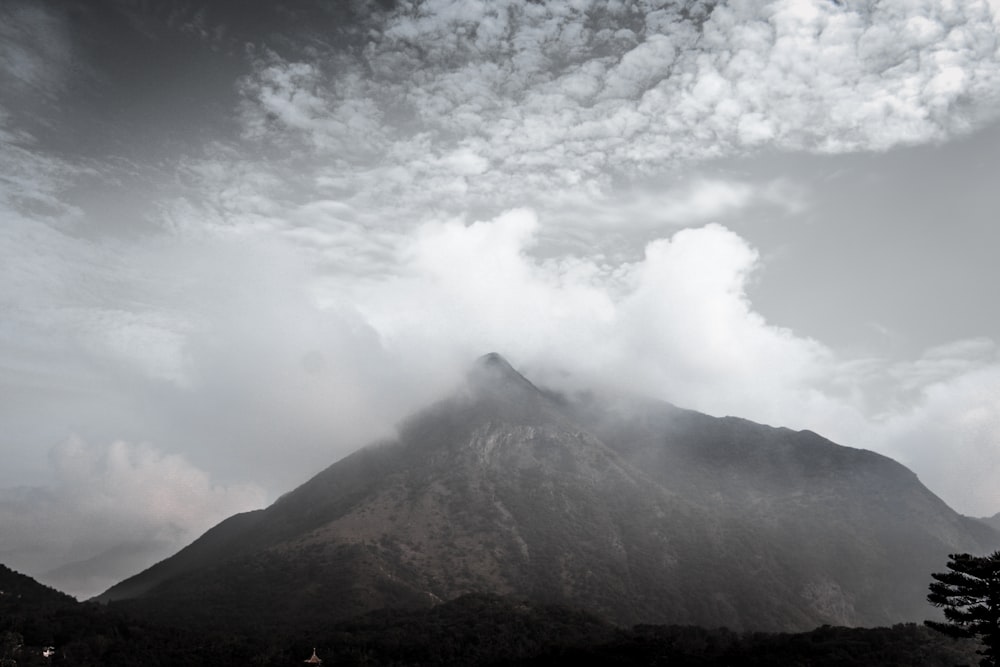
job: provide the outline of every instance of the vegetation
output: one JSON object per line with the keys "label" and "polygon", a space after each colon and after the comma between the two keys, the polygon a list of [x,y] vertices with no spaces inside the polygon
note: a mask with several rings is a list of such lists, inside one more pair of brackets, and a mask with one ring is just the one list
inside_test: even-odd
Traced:
{"label": "vegetation", "polygon": [[984,667],[1000,667],[1000,550],[988,556],[979,557],[964,553],[949,555],[948,572],[931,574],[934,580],[930,585],[929,603],[943,609],[946,622],[926,621],[929,627],[956,638],[980,638],[984,647],[979,653],[983,656],[979,664]]}
{"label": "vegetation", "polygon": [[[299,665],[315,648],[325,664],[406,667],[424,665],[464,667],[620,665],[746,666],[798,665],[850,667],[863,665],[945,667],[973,662],[978,644],[970,639],[954,641],[917,624],[872,629],[824,627],[800,634],[745,633],[686,626],[638,626],[628,629],[616,627],[589,614],[561,606],[535,604],[492,595],[473,594],[424,610],[383,610],[345,621],[326,621],[320,611],[312,624],[263,629],[249,621],[229,628],[177,627],[127,613],[120,606],[80,603],[8,570],[0,570],[0,588],[6,574],[18,577],[19,592],[0,596],[0,637],[5,663],[22,667],[61,665],[77,667]],[[48,657],[42,652],[51,645],[56,650]]]}

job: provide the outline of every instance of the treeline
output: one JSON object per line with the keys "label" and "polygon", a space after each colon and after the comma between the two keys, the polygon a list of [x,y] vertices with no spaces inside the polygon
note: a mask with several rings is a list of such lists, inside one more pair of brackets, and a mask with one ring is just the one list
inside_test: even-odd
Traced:
{"label": "treeline", "polygon": [[[586,613],[555,606],[520,604],[493,596],[472,594],[425,612],[379,612],[339,626],[336,632],[315,643],[319,656],[338,665],[381,665],[404,667],[420,665],[465,666],[634,666],[806,666],[815,667],[894,666],[951,667],[977,664],[976,643],[952,640],[917,624],[902,624],[887,628],[849,628],[825,626],[806,633],[737,633],[728,630],[681,626],[639,626],[629,629],[615,628]],[[301,636],[297,642],[307,658],[311,649]]]}
{"label": "treeline", "polygon": [[[629,629],[617,628],[585,613],[561,607],[524,603],[489,595],[469,595],[424,611],[378,611],[350,621],[327,624],[317,617],[310,627],[218,629],[168,626],[131,616],[120,609],[52,597],[37,601],[5,595],[0,596],[0,642],[18,667],[46,665],[129,667],[133,665],[175,667],[210,665],[301,665],[314,648],[327,665],[384,666],[403,667],[425,665],[474,667],[481,666],[682,665],[686,666],[763,665],[830,667],[914,665],[948,667],[977,664],[974,642],[953,640],[915,624],[873,629],[827,627],[799,634],[738,633],[723,629],[670,626],[639,626]],[[46,658],[41,651],[51,645],[56,651]]]}

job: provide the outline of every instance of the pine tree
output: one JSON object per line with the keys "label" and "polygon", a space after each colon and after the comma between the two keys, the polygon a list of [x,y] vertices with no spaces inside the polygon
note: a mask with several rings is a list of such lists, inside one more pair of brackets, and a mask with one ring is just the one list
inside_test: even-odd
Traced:
{"label": "pine tree", "polygon": [[947,565],[949,572],[931,574],[934,581],[929,585],[930,593],[927,598],[932,605],[943,609],[946,622],[924,621],[927,626],[953,637],[981,639],[985,649],[978,651],[983,657],[979,664],[983,667],[1000,667],[1000,550],[988,556],[979,557],[968,554],[952,554]]}

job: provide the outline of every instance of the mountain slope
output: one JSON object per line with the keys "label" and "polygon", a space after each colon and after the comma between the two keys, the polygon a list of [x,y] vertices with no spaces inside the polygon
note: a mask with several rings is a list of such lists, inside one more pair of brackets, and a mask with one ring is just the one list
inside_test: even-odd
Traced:
{"label": "mountain slope", "polygon": [[264,510],[230,518],[171,558],[110,589],[99,599],[126,601],[131,608],[201,623],[306,623],[316,619],[342,618],[385,606],[425,607],[472,592],[484,591],[585,608],[617,623],[682,623],[760,629],[807,629],[824,623],[873,625],[923,618],[927,576],[955,550],[979,551],[1000,543],[995,531],[957,516],[900,465],[874,453],[838,446],[812,433],[770,428],[734,418],[716,419],[660,403],[631,399],[567,399],[538,389],[496,354],[478,361],[462,391],[405,421],[397,439],[373,445],[341,460]]}
{"label": "mountain slope", "polygon": [[840,446],[812,432],[768,427],[732,417],[717,419],[664,404],[631,400],[627,402],[582,403],[575,406],[575,415],[634,465],[657,477],[660,482],[737,526],[752,526],[760,547],[775,554],[785,578],[812,607],[841,624],[874,624],[897,620],[918,620],[931,613],[924,600],[929,573],[941,568],[947,554],[957,551],[986,551],[999,542],[997,532],[958,514],[922,485],[913,473],[895,461],[869,451]]}

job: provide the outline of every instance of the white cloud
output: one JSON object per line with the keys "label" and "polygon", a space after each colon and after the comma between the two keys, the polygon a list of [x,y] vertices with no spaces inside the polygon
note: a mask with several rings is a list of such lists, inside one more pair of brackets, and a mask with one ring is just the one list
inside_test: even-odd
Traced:
{"label": "white cloud", "polygon": [[986,338],[978,338],[952,342],[926,350],[918,360],[901,363],[891,368],[889,372],[898,383],[899,388],[903,391],[921,390],[930,385],[949,382],[992,363],[997,358],[995,342]]}
{"label": "white cloud", "polygon": [[[830,353],[823,346],[766,323],[750,306],[745,293],[746,281],[758,262],[756,253],[738,235],[717,225],[677,232],[672,238],[650,242],[641,261],[617,266],[570,255],[541,262],[528,254],[539,230],[534,212],[517,209],[492,220],[465,225],[458,221],[425,224],[412,238],[402,240],[398,274],[364,284],[350,296],[388,349],[419,339],[421,350],[436,347],[467,357],[496,348],[529,368],[570,372],[582,383],[610,383],[618,388],[647,393],[710,412],[740,414],[770,421],[793,416],[800,395],[808,392],[813,379],[831,366]],[[801,411],[793,423],[804,423]]]}
{"label": "white cloud", "polygon": [[[976,516],[992,515],[1000,511],[1000,489],[996,484],[1000,471],[1000,364],[995,360],[989,364],[965,369],[960,373],[949,372],[945,379],[930,382],[921,388],[919,398],[911,407],[901,410],[884,421],[879,435],[882,450],[916,471],[923,482],[945,498],[955,510]],[[938,364],[955,368],[956,361],[940,358]],[[917,362],[918,372],[925,372],[922,362]]]}
{"label": "white cloud", "polygon": [[[358,74],[339,71],[336,79],[325,75],[319,64],[304,62],[287,62],[269,51],[258,62],[252,75],[243,79],[240,88],[246,102],[243,106],[243,127],[246,138],[265,139],[290,131],[296,136],[303,137],[317,150],[359,160],[385,147],[381,121],[382,111],[367,95],[367,84]],[[332,63],[339,70],[343,63]]]}
{"label": "white cloud", "polygon": [[669,8],[626,1],[618,7],[596,3],[458,3],[425,1],[389,14],[357,60],[339,52],[290,63],[270,53],[257,61],[255,72],[243,81],[245,135],[290,148],[304,143],[335,162],[326,165],[327,178],[360,207],[399,222],[417,207],[461,216],[477,205],[501,209],[521,205],[520,194],[561,191],[607,192],[615,175],[633,176],[667,172],[683,163],[744,154],[764,147],[840,153],[939,141],[996,115],[1000,77],[999,33],[986,0],[954,4],[937,0],[888,0],[873,6],[817,0],[753,1],[689,9],[686,19]]}
{"label": "white cloud", "polygon": [[621,58],[604,76],[604,85],[598,98],[607,99],[618,98],[635,99],[670,75],[676,55],[676,48],[670,37],[660,34],[652,34],[645,40],[624,53]]}
{"label": "white cloud", "polygon": [[994,22],[1000,29],[1000,0],[988,0],[988,4],[991,11]]}
{"label": "white cloud", "polygon": [[[246,484],[222,485],[213,483],[209,475],[178,455],[167,455],[148,444],[132,444],[120,441],[102,446],[89,444],[74,436],[50,451],[51,477],[44,487],[0,489],[0,523],[4,528],[5,561],[8,565],[36,575],[74,561],[82,561],[122,544],[148,543],[161,558],[187,544],[214,524],[235,513],[261,507],[265,501],[262,489]],[[85,587],[94,583],[86,580],[70,592],[84,597],[101,591]],[[97,579],[107,585],[124,573],[108,572]]]}

